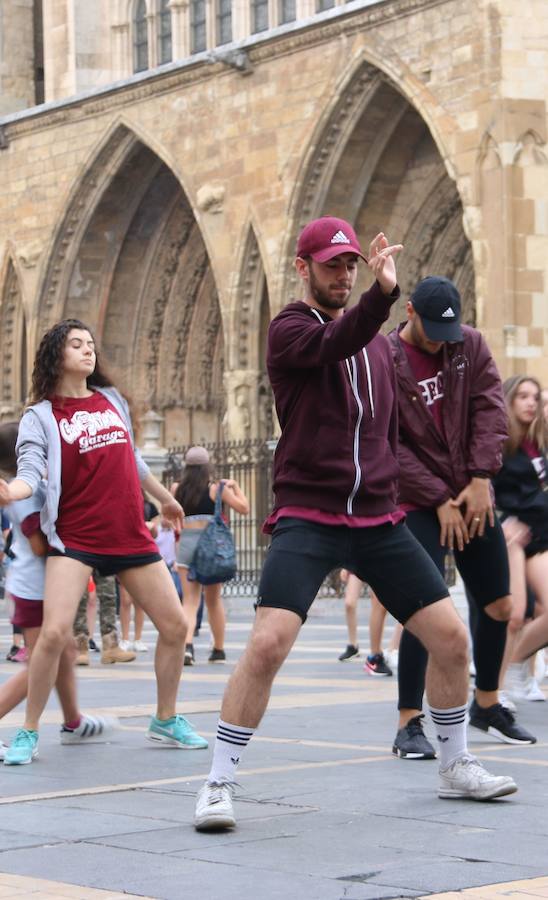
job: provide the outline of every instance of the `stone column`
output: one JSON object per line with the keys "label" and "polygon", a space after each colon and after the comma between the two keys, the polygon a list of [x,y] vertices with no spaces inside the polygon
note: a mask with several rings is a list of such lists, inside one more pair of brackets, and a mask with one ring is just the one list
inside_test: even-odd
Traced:
{"label": "stone column", "polygon": [[141,454],[144,460],[150,468],[153,474],[160,477],[165,465],[167,457],[167,449],[162,446],[162,430],[164,418],[153,410],[149,410],[141,419],[141,426],[142,432],[140,446]]}
{"label": "stone column", "polygon": [[172,48],[173,60],[179,60],[187,58],[190,54],[190,25],[189,0],[171,0],[170,7],[172,14]]}

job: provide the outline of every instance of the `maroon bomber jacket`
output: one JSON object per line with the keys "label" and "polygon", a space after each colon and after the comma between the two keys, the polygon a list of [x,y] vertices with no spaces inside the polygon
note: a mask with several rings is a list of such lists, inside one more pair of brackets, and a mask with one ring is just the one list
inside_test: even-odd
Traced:
{"label": "maroon bomber jacket", "polygon": [[395,365],[399,400],[399,437],[398,458],[400,466],[399,501],[426,508],[437,507],[451,497],[455,498],[476,473],[492,478],[502,465],[502,448],[507,435],[507,418],[500,377],[495,363],[481,333],[472,327],[462,325],[464,340],[445,344],[443,359],[443,381],[444,389],[443,414],[444,436],[439,432],[424,400],[408,362],[407,355],[398,336],[401,325],[388,335]]}
{"label": "maroon bomber jacket", "polygon": [[376,281],[355,306],[336,319],[331,319],[301,301],[288,304],[271,322],[268,335],[267,365],[282,433],[275,452],[273,485],[276,508],[293,505],[352,515],[374,516],[392,512],[395,508],[397,492],[397,410],[394,369],[387,339],[377,333],[388,316],[391,304],[399,297],[399,287],[387,298]]}

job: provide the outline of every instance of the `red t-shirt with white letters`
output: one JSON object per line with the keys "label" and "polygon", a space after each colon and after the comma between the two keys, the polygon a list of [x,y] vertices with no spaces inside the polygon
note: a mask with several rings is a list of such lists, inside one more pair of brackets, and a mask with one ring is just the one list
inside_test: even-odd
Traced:
{"label": "red t-shirt with white letters", "polygon": [[442,414],[444,393],[443,376],[443,348],[435,355],[430,354],[409,343],[400,337],[401,342],[405,350],[409,364],[427,407],[432,415],[437,428],[441,435],[444,435]]}
{"label": "red t-shirt with white letters", "polygon": [[91,553],[111,555],[131,555],[157,553],[157,548],[144,522],[143,501],[134,453],[127,427],[117,410],[104,395],[97,391],[86,398],[53,397],[52,410],[58,424],[61,442],[61,493],[56,530],[66,547]]}

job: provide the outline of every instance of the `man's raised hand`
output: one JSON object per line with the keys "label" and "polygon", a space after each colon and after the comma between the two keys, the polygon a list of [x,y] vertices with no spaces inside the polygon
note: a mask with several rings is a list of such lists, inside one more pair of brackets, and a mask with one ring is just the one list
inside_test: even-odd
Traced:
{"label": "man's raised hand", "polygon": [[396,286],[397,281],[395,261],[393,257],[403,249],[403,245],[399,244],[393,245],[389,245],[384,233],[380,232],[372,241],[370,245],[367,264],[369,268],[373,273],[381,288],[384,294],[390,295]]}

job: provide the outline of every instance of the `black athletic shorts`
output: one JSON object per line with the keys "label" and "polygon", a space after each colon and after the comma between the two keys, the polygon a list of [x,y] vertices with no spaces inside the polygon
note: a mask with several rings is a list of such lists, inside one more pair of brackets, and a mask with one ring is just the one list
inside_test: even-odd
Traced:
{"label": "black athletic shorts", "polygon": [[[495,525],[491,526],[487,523],[483,537],[476,536],[462,551],[455,549],[454,553],[456,565],[466,587],[478,606],[483,609],[489,604],[508,595],[510,591],[510,582],[508,558],[505,538],[499,521],[495,517]],[[440,524],[436,511],[432,509],[421,509],[408,512],[406,520],[409,529],[424,548],[442,574],[445,568],[445,558],[447,551],[440,543]]]}
{"label": "black athletic shorts", "polygon": [[144,554],[132,555],[120,555],[96,554],[66,547],[64,553],[55,548],[49,548],[47,556],[64,556],[77,560],[90,567],[97,570],[102,577],[110,576],[131,568],[144,566],[163,560],[161,554],[152,552]]}
{"label": "black athletic shorts", "polygon": [[298,518],[284,517],[276,524],[261,576],[256,607],[262,606],[286,609],[296,613],[304,621],[322,582],[329,572],[340,567],[347,568],[371,586],[387,610],[403,624],[418,610],[448,596],[448,588],[436,567],[404,523],[357,528],[319,524]]}

